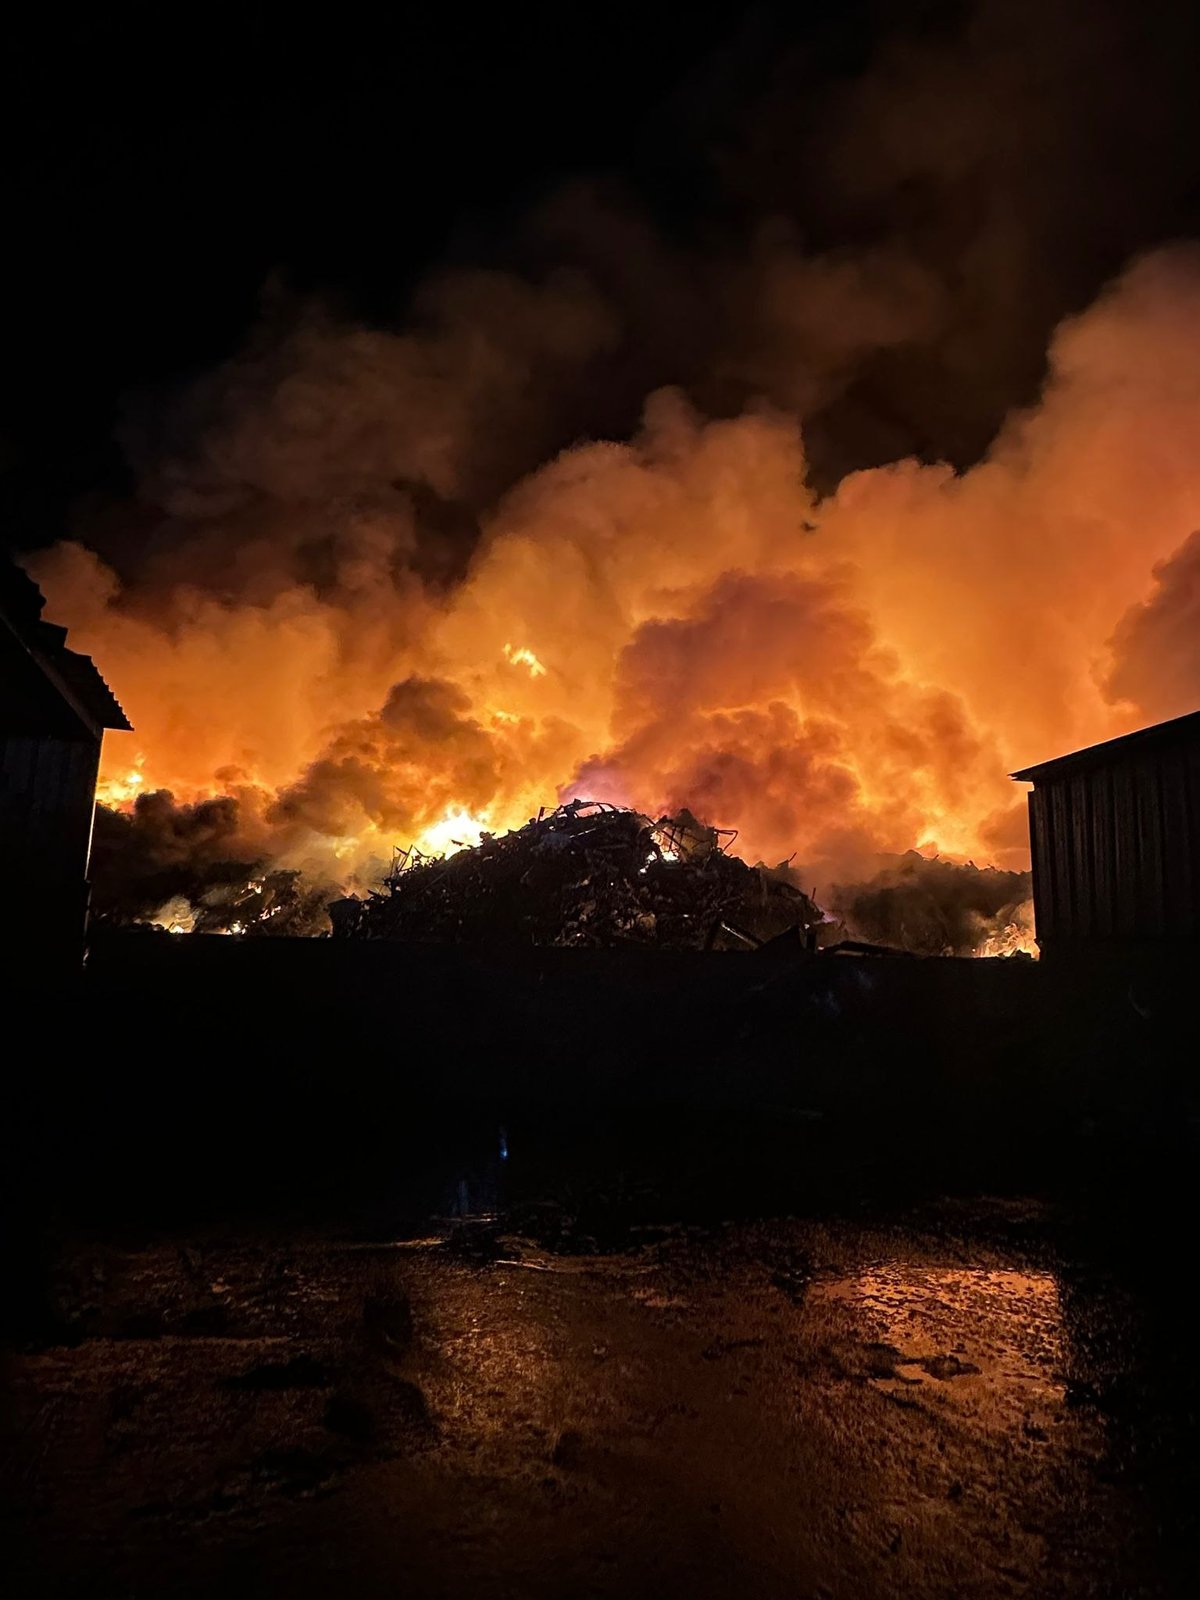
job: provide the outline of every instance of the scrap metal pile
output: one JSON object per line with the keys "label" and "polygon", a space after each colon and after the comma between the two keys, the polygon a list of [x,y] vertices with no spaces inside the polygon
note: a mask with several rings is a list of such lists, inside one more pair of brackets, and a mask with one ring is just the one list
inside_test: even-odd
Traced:
{"label": "scrap metal pile", "polygon": [[736,832],[705,827],[687,811],[657,820],[607,803],[575,800],[503,836],[484,835],[480,844],[443,858],[427,858],[414,851],[397,851],[392,872],[380,890],[363,899],[344,899],[330,907],[334,936],[440,942],[611,947],[636,944],[683,950],[754,948],[781,936],[799,938],[822,921],[821,910],[779,870],[750,865],[728,853]]}

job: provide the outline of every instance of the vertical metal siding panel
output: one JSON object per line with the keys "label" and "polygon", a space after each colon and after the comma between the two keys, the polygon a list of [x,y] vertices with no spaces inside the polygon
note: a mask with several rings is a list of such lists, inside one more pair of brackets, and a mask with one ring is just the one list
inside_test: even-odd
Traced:
{"label": "vertical metal siding panel", "polygon": [[65,770],[66,766],[65,754],[61,741],[47,741],[41,748],[39,766],[39,810],[43,819],[43,824],[49,834],[56,820],[64,809]]}
{"label": "vertical metal siding panel", "polygon": [[77,872],[81,880],[86,877],[93,818],[95,788],[98,771],[99,746],[90,742],[76,742],[73,751],[71,786],[71,806],[73,847],[78,861]]}
{"label": "vertical metal siding panel", "polygon": [[1048,826],[1045,790],[1034,788],[1028,795],[1028,807],[1032,881],[1035,906],[1035,934],[1040,944],[1053,939],[1055,931],[1055,914],[1054,887],[1049,862],[1047,830]]}
{"label": "vertical metal siding panel", "polygon": [[39,828],[46,839],[50,836],[58,801],[61,762],[58,741],[44,740],[38,744],[35,792],[35,808]]}
{"label": "vertical metal siding panel", "polygon": [[1141,848],[1141,869],[1138,882],[1138,937],[1143,938],[1158,938],[1166,932],[1164,897],[1164,847],[1163,843],[1161,793],[1157,760],[1154,751],[1139,758],[1134,767],[1136,794],[1138,836]]}
{"label": "vertical metal siding panel", "polygon": [[1160,912],[1164,934],[1174,934],[1177,926],[1176,903],[1177,885],[1173,878],[1175,859],[1171,810],[1171,799],[1174,787],[1175,753],[1169,749],[1156,753],[1154,762],[1156,793],[1158,809],[1158,830],[1160,842],[1160,867],[1159,892]]}
{"label": "vertical metal siding panel", "polygon": [[1042,801],[1044,821],[1044,857],[1046,873],[1050,883],[1051,902],[1053,911],[1053,932],[1057,942],[1069,936],[1070,929],[1064,902],[1064,891],[1056,848],[1056,836],[1057,822],[1054,794],[1055,786],[1051,783],[1042,788]]}
{"label": "vertical metal siding panel", "polygon": [[1200,937],[1200,739],[1135,749],[1104,763],[1040,780],[1028,798],[1038,938],[1043,942],[1138,941]]}
{"label": "vertical metal siding panel", "polygon": [[1075,858],[1075,832],[1078,826],[1078,815],[1075,809],[1075,793],[1068,781],[1059,786],[1062,825],[1059,846],[1062,856],[1062,885],[1070,926],[1070,939],[1080,939],[1083,907],[1078,879],[1078,862]]}
{"label": "vertical metal siding panel", "polygon": [[1075,787],[1072,779],[1068,778],[1058,786],[1061,796],[1061,837],[1058,842],[1062,852],[1062,867],[1067,887],[1067,903],[1070,907],[1070,938],[1077,939],[1081,932],[1083,906],[1080,900],[1080,883],[1078,879],[1078,860],[1075,851],[1075,834],[1078,828],[1078,811],[1075,805]]}
{"label": "vertical metal siding panel", "polygon": [[1184,752],[1182,782],[1185,813],[1185,827],[1189,843],[1188,854],[1189,871],[1186,892],[1188,905],[1187,926],[1190,936],[1200,936],[1200,744],[1194,743]]}
{"label": "vertical metal siding panel", "polygon": [[1113,830],[1112,776],[1109,769],[1101,768],[1092,775],[1090,818],[1090,843],[1094,875],[1094,930],[1097,937],[1107,939],[1112,937],[1114,929],[1115,848]]}
{"label": "vertical metal siding panel", "polygon": [[1121,837],[1127,851],[1128,865],[1122,886],[1122,899],[1124,910],[1123,932],[1126,938],[1135,939],[1141,935],[1144,912],[1142,884],[1145,870],[1144,845],[1141,828],[1138,772],[1135,763],[1127,760],[1115,772],[1124,798],[1121,822]]}
{"label": "vertical metal siding panel", "polygon": [[1174,825],[1180,844],[1177,886],[1179,924],[1181,933],[1186,937],[1200,936],[1200,750],[1193,752],[1197,769],[1194,784],[1186,751],[1181,753],[1177,766],[1173,801],[1175,810]]}
{"label": "vertical metal siding panel", "polygon": [[1080,811],[1077,787],[1071,780],[1061,784],[1066,822],[1063,844],[1064,868],[1068,889],[1072,937],[1077,941],[1086,934],[1087,913],[1086,880],[1082,873],[1079,854]]}
{"label": "vertical metal siding panel", "polygon": [[41,873],[52,879],[83,879],[90,831],[99,747],[92,741],[21,737],[0,742],[0,811],[5,823],[4,856],[20,873]]}
{"label": "vertical metal siding panel", "polygon": [[1112,769],[1113,805],[1113,837],[1115,850],[1114,933],[1118,938],[1130,938],[1134,936],[1137,920],[1136,884],[1140,865],[1136,827],[1136,809],[1131,772],[1124,765]]}
{"label": "vertical metal siding panel", "polygon": [[1077,937],[1092,937],[1095,931],[1093,909],[1094,900],[1089,802],[1091,779],[1088,773],[1075,776],[1068,786],[1071,815],[1070,851],[1075,911],[1075,929]]}
{"label": "vertical metal siding panel", "polygon": [[33,754],[32,741],[21,736],[4,740],[0,766],[4,775],[5,786],[11,793],[28,794],[32,772]]}
{"label": "vertical metal siding panel", "polygon": [[1049,786],[1048,793],[1050,828],[1050,850],[1055,888],[1056,923],[1059,940],[1073,940],[1077,935],[1072,877],[1071,846],[1071,815],[1069,789],[1066,783],[1058,780]]}
{"label": "vertical metal siding panel", "polygon": [[1158,774],[1163,856],[1162,884],[1164,931],[1174,937],[1185,936],[1189,930],[1189,888],[1191,877],[1191,841],[1188,836],[1186,806],[1186,771],[1181,750],[1167,750],[1158,760]]}

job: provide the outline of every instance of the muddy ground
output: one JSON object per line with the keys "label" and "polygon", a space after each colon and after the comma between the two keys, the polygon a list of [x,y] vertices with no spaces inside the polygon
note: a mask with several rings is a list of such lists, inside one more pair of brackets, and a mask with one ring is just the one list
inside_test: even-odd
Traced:
{"label": "muddy ground", "polygon": [[38,1024],[9,1080],[0,1176],[5,1224],[0,1532],[5,1600],[259,1600],[268,1597],[788,1597],[1164,1597],[1197,1592],[1197,1362],[1189,1280],[1199,1126],[1191,982],[1139,977],[1085,981],[1004,963],[763,964],[756,959],[570,961],[571,952],[512,954],[166,940],[100,953],[81,981],[21,1001]]}
{"label": "muddy ground", "polygon": [[91,1241],[62,1250],[52,1291],[63,1322],[59,1341],[10,1353],[6,1378],[6,1543],[14,1568],[6,1593],[33,1596],[583,1596],[1165,1595],[1186,1593],[1193,1527],[1186,1489],[1195,1380],[1171,1368],[1139,1292],[1112,1263],[1084,1260],[1063,1213],[1029,1201],[942,1202],[900,1218],[632,1228],[623,1250],[581,1255],[477,1219],[454,1219],[427,1236],[385,1241],[330,1232],[178,1237],[133,1246]]}

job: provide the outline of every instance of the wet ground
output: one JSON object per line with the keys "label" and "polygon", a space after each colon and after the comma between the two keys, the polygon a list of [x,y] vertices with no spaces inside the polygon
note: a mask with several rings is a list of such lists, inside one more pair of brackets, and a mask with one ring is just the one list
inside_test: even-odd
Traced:
{"label": "wet ground", "polygon": [[1031,963],[632,958],[628,952],[482,951],[165,937],[116,945],[67,988],[22,998],[45,1028],[44,1047],[11,1075],[0,1133],[0,1380],[0,1593],[22,1600],[364,1600],[778,1598],[1190,1597],[1199,1590],[1194,1483],[1200,1375],[1189,1297],[1200,1111],[1195,1078],[1194,975],[1072,975]]}
{"label": "wet ground", "polygon": [[1061,1207],[1012,1199],[929,1203],[903,1216],[630,1227],[618,1249],[550,1248],[551,1231],[462,1218],[400,1240],[327,1229],[185,1234],[135,1244],[64,1242],[54,1269],[60,1333],[9,1355],[4,1439],[10,1594],[80,1596],[871,1596],[1152,1596],[1192,1593],[1187,1481],[1195,1387],[1178,1319],[1148,1311],[1145,1293]]}

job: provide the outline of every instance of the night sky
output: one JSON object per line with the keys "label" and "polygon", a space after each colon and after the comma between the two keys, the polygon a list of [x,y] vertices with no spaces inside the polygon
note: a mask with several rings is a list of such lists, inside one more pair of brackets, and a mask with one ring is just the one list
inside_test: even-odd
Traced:
{"label": "night sky", "polygon": [[131,5],[97,18],[29,23],[11,41],[6,101],[10,243],[7,253],[4,514],[13,543],[40,542],[60,532],[71,496],[121,481],[121,459],[111,435],[124,395],[178,381],[235,351],[256,318],[265,283],[329,298],[344,312],[389,326],[402,320],[408,295],[423,273],[437,266],[512,263],[525,210],[579,173],[630,190],[669,229],[702,230],[722,201],[712,154],[733,112],[764,80],[777,49],[797,34],[819,52],[818,72],[865,57],[857,6],[833,22],[816,8],[796,7],[792,18],[730,6],[694,6],[684,26],[675,7],[609,6],[591,13],[542,4],[506,10],[342,7],[305,23],[297,13],[250,5],[173,10]]}
{"label": "night sky", "polygon": [[[414,286],[443,267],[491,265],[536,277],[564,262],[602,280],[625,248],[619,229],[546,227],[547,210],[579,199],[651,237],[677,280],[722,272],[763,230],[789,230],[807,250],[907,249],[943,283],[957,313],[930,339],[873,356],[808,423],[809,452],[826,476],[909,452],[968,463],[980,454],[1004,410],[1036,393],[1048,330],[1139,249],[1195,231],[1200,218],[1193,6],[1145,5],[735,6],[469,9],[339,7],[311,18],[256,5],[183,10],[131,5],[84,20],[47,15],[9,33],[4,96],[7,146],[3,526],[18,549],[60,538],[99,497],[123,497],[131,489],[115,430],[130,407],[145,408],[243,345],[267,293],[319,300],[371,325],[402,327]],[[563,436],[627,432],[649,387],[681,381],[710,412],[737,411],[755,382],[775,399],[771,376],[731,381],[712,359],[706,325],[731,313],[706,290],[667,336],[631,312],[621,353],[562,422]]]}

